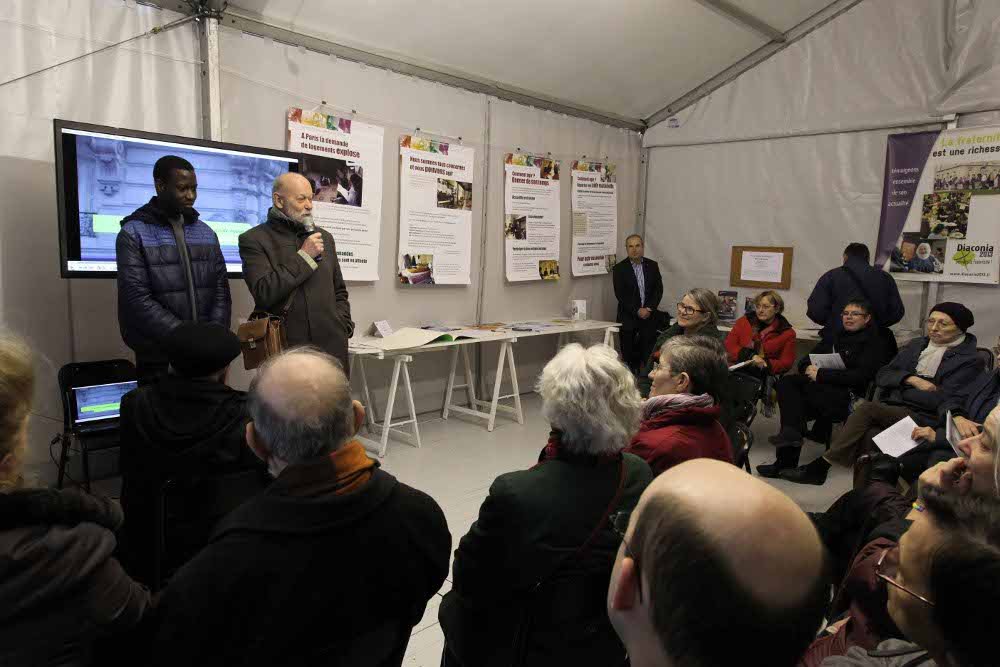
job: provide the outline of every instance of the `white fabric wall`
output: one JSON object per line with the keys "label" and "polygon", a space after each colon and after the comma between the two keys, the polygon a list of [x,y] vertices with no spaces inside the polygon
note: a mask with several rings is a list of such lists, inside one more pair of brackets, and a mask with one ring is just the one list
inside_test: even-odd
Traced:
{"label": "white fabric wall", "polygon": [[[198,41],[193,26],[186,25],[153,38],[148,38],[0,88],[0,201],[5,202],[0,214],[0,324],[26,337],[40,357],[34,415],[31,421],[28,465],[48,461],[47,442],[62,426],[62,414],[56,379],[57,368],[74,358],[81,360],[117,357],[128,353],[118,333],[114,281],[62,281],[59,276],[59,263],[52,118],[56,118],[198,137],[199,99]],[[54,0],[43,3],[17,0],[0,3],[0,42],[5,45],[0,64],[0,81],[5,81],[180,18],[178,14],[107,0]]]}
{"label": "white fabric wall", "polygon": [[[795,248],[791,289],[785,295],[790,319],[805,321],[805,301],[820,274],[839,263],[844,245],[857,240],[874,249],[878,227],[887,134],[942,126],[928,124],[944,113],[1000,108],[1000,55],[993,26],[1000,20],[1000,4],[961,0],[868,0],[686,110],[673,123],[663,122],[647,131],[643,144],[649,148],[646,215],[649,255],[665,260],[665,293],[673,299],[691,286],[728,289],[731,245],[789,245]],[[967,302],[978,318],[974,332],[991,345],[1000,331],[1000,315],[993,307],[997,294],[995,286],[942,285],[937,298]],[[899,281],[908,312],[901,329],[919,327],[922,286]],[[961,126],[1000,122],[998,112],[961,115]]]}

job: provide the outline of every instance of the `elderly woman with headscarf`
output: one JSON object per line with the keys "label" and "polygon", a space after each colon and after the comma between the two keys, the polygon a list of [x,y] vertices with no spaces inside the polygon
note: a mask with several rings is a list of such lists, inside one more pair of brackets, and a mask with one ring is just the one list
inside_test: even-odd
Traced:
{"label": "elderly woman with headscarf", "polygon": [[641,402],[632,374],[618,359],[614,349],[600,345],[586,348],[574,343],[562,349],[544,368],[537,388],[552,431],[536,466],[502,475],[494,481],[475,521],[455,551],[452,588],[442,600],[439,617],[446,644],[443,664],[468,667],[618,664],[624,659],[624,650],[609,622],[605,608],[607,583],[620,542],[611,528],[613,514],[631,511],[653,476],[648,465],[638,457],[622,452],[638,426]]}
{"label": "elderly woman with headscarf", "polygon": [[640,370],[638,377],[638,386],[643,397],[649,396],[651,381],[649,375],[658,359],[661,348],[667,340],[680,335],[702,335],[716,338],[721,341],[726,337],[725,333],[718,330],[717,326],[720,304],[718,296],[710,290],[703,288],[694,288],[685,293],[681,300],[676,304],[677,314],[676,322],[662,332],[656,340],[653,351]]}
{"label": "elderly woman with headscarf", "polygon": [[937,271],[941,268],[936,264],[937,260],[933,256],[930,245],[925,242],[920,242],[916,248],[915,255],[910,262],[910,270],[923,273],[932,273]]}
{"label": "elderly woman with headscarf", "polygon": [[94,641],[101,635],[130,628],[138,623],[151,602],[148,591],[129,577],[112,555],[116,545],[114,532],[124,523],[121,509],[110,500],[72,491],[27,488],[20,471],[27,446],[27,428],[35,379],[31,352],[22,341],[0,336],[0,638],[0,665],[18,665],[74,667],[91,664]]}
{"label": "elderly woman with headscarf", "polygon": [[732,463],[731,441],[719,421],[720,410],[719,399],[727,374],[726,351],[717,339],[696,335],[673,337],[662,346],[658,361],[650,375],[652,382],[650,396],[644,404],[641,424],[627,451],[643,458],[657,475],[673,466],[694,458],[711,458]]}

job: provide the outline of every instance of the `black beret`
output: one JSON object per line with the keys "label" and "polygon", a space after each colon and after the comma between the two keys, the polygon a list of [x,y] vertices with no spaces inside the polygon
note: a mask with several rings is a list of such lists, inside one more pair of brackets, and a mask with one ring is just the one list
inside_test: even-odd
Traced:
{"label": "black beret", "polygon": [[164,345],[170,365],[180,375],[193,378],[209,376],[226,368],[241,352],[238,336],[226,328],[216,323],[185,322],[173,329],[164,340]]}
{"label": "black beret", "polygon": [[975,322],[973,314],[966,306],[956,302],[943,302],[934,306],[930,312],[939,312],[948,315],[953,321],[963,332],[968,330]]}

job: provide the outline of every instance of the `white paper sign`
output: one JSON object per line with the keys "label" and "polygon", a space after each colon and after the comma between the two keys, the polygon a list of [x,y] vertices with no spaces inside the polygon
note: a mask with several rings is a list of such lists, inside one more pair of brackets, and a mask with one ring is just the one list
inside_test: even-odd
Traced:
{"label": "white paper sign", "polygon": [[471,284],[471,239],[474,169],[474,149],[420,137],[405,135],[401,139],[399,248],[397,259],[399,280],[408,285]]}
{"label": "white paper sign", "polygon": [[846,368],[840,353],[835,353],[831,354],[809,354],[811,364],[819,369],[841,370],[845,370]]}
{"label": "white paper sign", "polygon": [[505,157],[505,205],[504,226],[506,277],[508,281],[558,280],[560,276],[559,250],[560,244],[560,163],[551,159],[509,152]]}
{"label": "white paper sign", "polygon": [[573,240],[572,272],[574,276],[605,275],[612,270],[617,261],[616,251],[617,243],[617,189],[614,164],[575,161],[572,168],[571,189]]}
{"label": "white paper sign", "polygon": [[875,443],[883,453],[897,458],[919,445],[912,438],[912,432],[918,426],[911,417],[907,416],[872,438]]}
{"label": "white paper sign", "polygon": [[781,282],[784,257],[783,252],[748,251],[744,250],[742,254],[740,280],[760,282],[772,282],[777,283]]}
{"label": "white paper sign", "polygon": [[388,321],[384,320],[374,321],[374,326],[376,331],[378,335],[384,338],[393,334],[393,330]]}
{"label": "white paper sign", "polygon": [[316,225],[330,232],[336,243],[337,256],[345,280],[374,281],[378,279],[378,262],[380,242],[383,162],[383,128],[316,112],[306,112],[298,108],[288,110],[287,150],[300,153],[300,172],[313,183],[314,195],[313,217]]}

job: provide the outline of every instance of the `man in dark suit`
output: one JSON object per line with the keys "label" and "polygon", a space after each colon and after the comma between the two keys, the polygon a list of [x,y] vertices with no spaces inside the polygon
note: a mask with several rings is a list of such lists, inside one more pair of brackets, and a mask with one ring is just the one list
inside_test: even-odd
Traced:
{"label": "man in dark suit", "polygon": [[622,324],[620,336],[623,362],[634,372],[649,355],[656,340],[657,308],[663,295],[663,284],[657,262],[644,257],[644,243],[641,235],[633,234],[625,239],[628,258],[618,263],[613,270],[613,282],[615,294],[618,301],[617,321]]}

